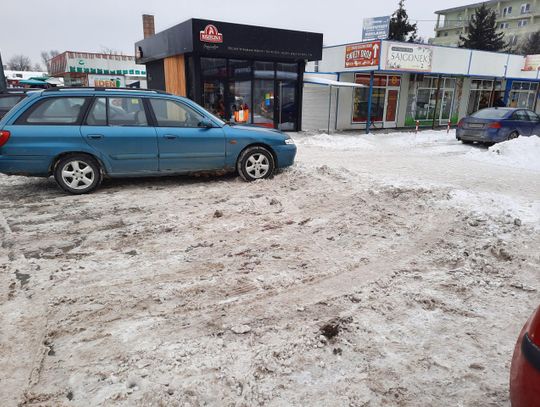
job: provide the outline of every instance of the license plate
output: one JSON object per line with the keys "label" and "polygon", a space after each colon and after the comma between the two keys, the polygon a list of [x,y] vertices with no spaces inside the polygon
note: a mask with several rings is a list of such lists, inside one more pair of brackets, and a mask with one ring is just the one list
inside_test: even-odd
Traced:
{"label": "license plate", "polygon": [[484,126],[484,124],[480,123],[469,123],[469,126],[467,127],[474,128],[483,128]]}

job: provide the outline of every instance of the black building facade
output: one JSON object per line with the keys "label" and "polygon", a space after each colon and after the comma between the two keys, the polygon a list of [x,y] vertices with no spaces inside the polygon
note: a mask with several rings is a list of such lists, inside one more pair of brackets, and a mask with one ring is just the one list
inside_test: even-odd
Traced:
{"label": "black building facade", "polygon": [[147,65],[148,88],[161,89],[182,96],[187,96],[226,121],[255,125],[297,132],[301,127],[302,80],[306,61],[322,59],[323,34],[278,29],[197,19],[191,19],[136,43],[137,62]]}

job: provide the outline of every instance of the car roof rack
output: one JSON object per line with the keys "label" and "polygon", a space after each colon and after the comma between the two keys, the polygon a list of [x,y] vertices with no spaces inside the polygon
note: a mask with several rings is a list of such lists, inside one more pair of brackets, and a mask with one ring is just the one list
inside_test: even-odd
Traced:
{"label": "car roof rack", "polygon": [[148,92],[169,95],[171,95],[171,93],[162,90],[154,89],[148,89],[130,88],[124,87],[120,88],[116,87],[84,87],[81,86],[77,87],[55,87],[42,90],[45,92],[59,91],[80,90],[109,91],[121,91],[144,92]]}

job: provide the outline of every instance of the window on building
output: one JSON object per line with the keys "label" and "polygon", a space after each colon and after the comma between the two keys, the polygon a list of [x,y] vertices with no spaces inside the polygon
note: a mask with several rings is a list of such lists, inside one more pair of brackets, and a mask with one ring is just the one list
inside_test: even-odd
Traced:
{"label": "window on building", "polygon": [[505,23],[500,23],[500,24],[499,28],[502,29],[508,29],[509,27],[509,23],[507,22]]}
{"label": "window on building", "polygon": [[494,101],[501,97],[503,90],[501,81],[485,80],[472,80],[468,107],[467,111],[469,115],[481,109],[493,106]]}
{"label": "window on building", "polygon": [[526,14],[530,12],[530,4],[528,3],[524,4],[522,4],[521,7],[521,14]]}
{"label": "window on building", "polygon": [[516,107],[528,109],[533,109],[536,96],[538,88],[538,83],[518,81],[514,81],[509,95],[509,103],[508,101],[510,107]]}
{"label": "window on building", "polygon": [[[371,122],[395,122],[397,119],[397,111],[399,96],[399,88],[401,84],[401,79],[399,76],[375,75],[374,80],[371,107]],[[356,74],[355,79],[356,83],[366,85],[366,87],[360,88],[355,88],[353,95],[353,104],[352,123],[363,123],[367,122],[369,98],[369,92],[370,76],[363,74]]]}
{"label": "window on building", "polygon": [[510,7],[505,7],[503,10],[503,16],[506,16],[512,14],[512,6],[508,6]]}
{"label": "window on building", "polygon": [[416,91],[414,97],[410,103],[408,117],[421,121],[428,121],[437,120],[441,123],[445,123],[450,120],[453,108],[456,79],[447,77],[433,77],[425,76],[416,81]]}
{"label": "window on building", "polygon": [[524,20],[519,20],[518,23],[518,27],[524,27],[528,24],[528,20],[522,19]]}

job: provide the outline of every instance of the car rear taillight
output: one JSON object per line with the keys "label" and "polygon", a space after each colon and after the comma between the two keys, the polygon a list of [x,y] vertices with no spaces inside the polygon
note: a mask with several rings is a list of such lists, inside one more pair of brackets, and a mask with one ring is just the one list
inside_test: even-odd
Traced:
{"label": "car rear taillight", "polygon": [[463,128],[464,123],[464,119],[461,119],[458,124],[458,128]]}
{"label": "car rear taillight", "polygon": [[0,131],[0,147],[1,147],[6,144],[10,137],[10,132],[5,130],[1,130],[3,131]]}
{"label": "car rear taillight", "polygon": [[536,345],[540,347],[540,306],[536,311],[531,320],[528,331],[528,334],[532,342]]}
{"label": "car rear taillight", "polygon": [[490,123],[488,127],[491,128],[495,129],[499,129],[502,128],[502,124],[499,122],[493,122],[491,123]]}

